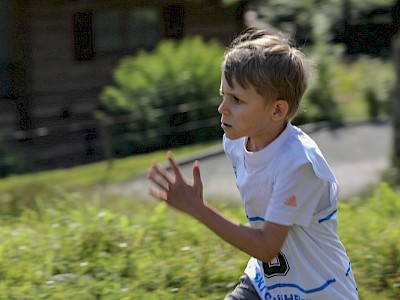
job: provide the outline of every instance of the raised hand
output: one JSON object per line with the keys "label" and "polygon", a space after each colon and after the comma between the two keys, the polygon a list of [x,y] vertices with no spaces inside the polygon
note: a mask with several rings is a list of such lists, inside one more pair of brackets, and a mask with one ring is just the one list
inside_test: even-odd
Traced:
{"label": "raised hand", "polygon": [[149,187],[149,194],[155,198],[167,202],[167,204],[194,217],[204,203],[203,198],[203,187],[201,179],[199,162],[195,161],[192,168],[193,174],[193,179],[191,180],[184,176],[180,167],[174,158],[171,152],[167,152],[167,158],[172,168],[172,172],[168,172],[161,166],[157,163],[153,162],[148,172],[147,177],[154,185],[154,186]]}

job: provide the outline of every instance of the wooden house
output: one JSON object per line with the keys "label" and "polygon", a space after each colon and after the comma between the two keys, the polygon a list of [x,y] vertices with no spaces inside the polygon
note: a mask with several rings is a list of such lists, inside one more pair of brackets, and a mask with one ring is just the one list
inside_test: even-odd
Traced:
{"label": "wooden house", "polygon": [[34,147],[37,143],[31,141],[39,136],[43,136],[41,144],[54,147],[69,138],[73,138],[60,133],[58,138],[44,139],[52,128],[61,128],[70,124],[89,121],[93,118],[93,113],[99,105],[99,93],[105,85],[112,84],[112,71],[123,56],[134,54],[140,49],[153,49],[160,40],[168,38],[180,39],[186,36],[201,35],[206,39],[217,38],[224,44],[228,43],[235,34],[244,28],[243,22],[244,2],[236,1],[231,5],[226,5],[223,1],[211,0],[186,1],[182,0],[124,0],[0,0],[0,136],[14,132],[14,139],[29,140]]}

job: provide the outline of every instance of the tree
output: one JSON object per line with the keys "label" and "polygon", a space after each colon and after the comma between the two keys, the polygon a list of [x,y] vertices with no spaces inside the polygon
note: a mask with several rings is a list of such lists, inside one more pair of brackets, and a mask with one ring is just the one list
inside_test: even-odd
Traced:
{"label": "tree", "polygon": [[392,103],[392,114],[394,130],[394,156],[393,160],[397,176],[397,183],[400,183],[400,33],[399,29],[400,21],[400,0],[398,0],[396,4],[393,9],[393,21],[397,26],[397,33],[393,40],[393,49],[395,61],[396,71],[396,82],[393,100]]}

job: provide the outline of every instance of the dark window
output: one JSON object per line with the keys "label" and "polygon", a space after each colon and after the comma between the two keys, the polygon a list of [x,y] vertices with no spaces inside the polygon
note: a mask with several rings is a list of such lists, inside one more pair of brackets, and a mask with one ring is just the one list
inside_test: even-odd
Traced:
{"label": "dark window", "polygon": [[165,36],[168,38],[172,38],[179,39],[183,37],[184,31],[183,33],[184,23],[185,11],[183,5],[168,5],[164,7],[164,18]]}
{"label": "dark window", "polygon": [[142,48],[147,49],[151,49],[160,41],[161,37],[160,15],[158,9],[148,8],[133,8],[128,10],[116,9],[105,11],[98,11],[94,13],[93,19],[94,29],[94,44],[96,53],[135,51]]}
{"label": "dark window", "polygon": [[129,33],[127,37],[128,48],[143,48],[148,49],[153,47],[160,41],[161,37],[160,15],[158,11],[154,9],[148,8],[144,8],[140,9],[131,10],[129,13],[127,28]]}
{"label": "dark window", "polygon": [[11,73],[13,68],[12,59],[12,40],[11,36],[12,32],[12,17],[11,1],[0,1],[0,96],[9,95],[12,89],[11,82],[12,82],[11,78],[12,74]]}
{"label": "dark window", "polygon": [[74,45],[75,51],[74,55],[76,60],[81,61],[86,61],[90,60],[94,57],[93,44],[92,18],[92,12],[82,12],[74,14]]}
{"label": "dark window", "polygon": [[94,12],[94,39],[95,43],[96,53],[117,51],[123,49],[123,11],[115,9],[110,10]]}

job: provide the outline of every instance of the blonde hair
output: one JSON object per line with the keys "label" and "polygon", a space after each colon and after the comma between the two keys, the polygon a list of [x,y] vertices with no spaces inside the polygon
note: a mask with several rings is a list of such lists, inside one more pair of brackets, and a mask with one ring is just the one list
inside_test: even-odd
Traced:
{"label": "blonde hair", "polygon": [[273,101],[281,99],[287,101],[289,105],[289,109],[287,119],[292,119],[298,110],[301,99],[307,87],[311,71],[311,64],[302,52],[293,46],[290,40],[282,34],[278,33],[271,33],[261,29],[248,28],[233,40],[231,44],[225,53],[222,65],[222,72],[229,85],[232,86],[234,80],[243,88],[248,88],[252,86],[258,94],[268,101]]}

